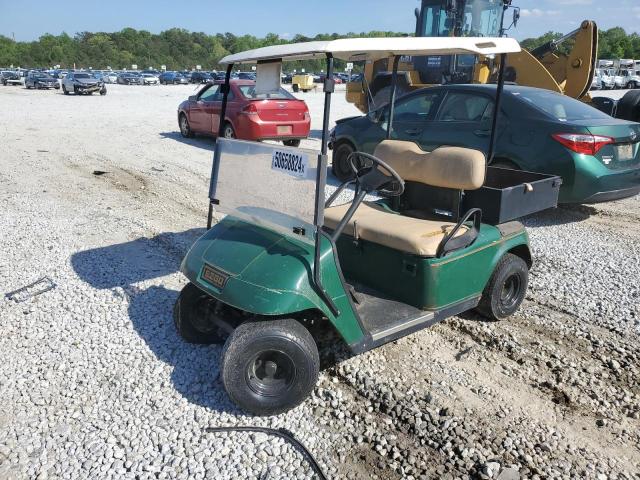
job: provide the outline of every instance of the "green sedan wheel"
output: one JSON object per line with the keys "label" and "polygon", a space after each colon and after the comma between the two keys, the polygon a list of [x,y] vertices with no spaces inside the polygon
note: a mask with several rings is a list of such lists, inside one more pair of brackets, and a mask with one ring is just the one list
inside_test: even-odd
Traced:
{"label": "green sedan wheel", "polygon": [[354,177],[354,173],[348,160],[349,156],[355,151],[354,147],[350,144],[346,142],[342,142],[336,146],[333,153],[332,170],[333,174],[341,181],[345,181]]}

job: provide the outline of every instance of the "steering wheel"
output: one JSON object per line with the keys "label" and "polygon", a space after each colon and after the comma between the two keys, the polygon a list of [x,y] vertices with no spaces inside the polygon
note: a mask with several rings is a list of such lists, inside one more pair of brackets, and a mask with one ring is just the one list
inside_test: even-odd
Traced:
{"label": "steering wheel", "polygon": [[[356,183],[356,187],[364,192],[369,193],[376,191],[381,195],[389,197],[401,196],[404,191],[405,185],[403,180],[395,170],[382,160],[372,155],[363,152],[355,151],[349,155],[348,160],[350,166],[355,176]],[[358,164],[355,163],[358,159]]]}

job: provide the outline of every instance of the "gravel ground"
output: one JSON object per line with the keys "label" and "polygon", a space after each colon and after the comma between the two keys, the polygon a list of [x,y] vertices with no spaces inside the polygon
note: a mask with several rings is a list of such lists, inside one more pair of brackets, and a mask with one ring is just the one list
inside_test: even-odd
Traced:
{"label": "gravel ground", "polygon": [[[177,133],[176,107],[194,88],[111,86],[107,97],[68,97],[55,93],[0,86],[2,161],[0,165],[0,288],[6,293],[48,274],[57,287],[22,304],[0,298],[0,479],[63,478],[312,478],[312,471],[299,452],[277,438],[258,433],[207,433],[207,427],[242,425],[288,428],[310,449],[331,478],[569,478],[640,479],[640,311],[638,307],[640,264],[639,198],[592,207],[561,208],[526,219],[536,260],[529,294],[519,313],[503,323],[487,323],[471,312],[352,359],[329,336],[321,351],[325,368],[311,398],[288,414],[269,418],[247,417],[228,401],[219,379],[220,346],[188,346],[177,337],[171,319],[172,304],[185,281],[177,270],[187,247],[204,231],[209,170],[214,142],[204,138],[184,140]],[[304,146],[317,149],[321,94],[304,95],[311,107],[314,133]],[[334,119],[358,113],[338,96],[333,106]]]}

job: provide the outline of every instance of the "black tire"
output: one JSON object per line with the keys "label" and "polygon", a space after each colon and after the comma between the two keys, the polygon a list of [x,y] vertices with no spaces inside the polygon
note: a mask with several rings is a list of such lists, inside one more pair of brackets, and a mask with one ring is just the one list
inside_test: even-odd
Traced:
{"label": "black tire", "polygon": [[186,342],[194,344],[210,344],[221,343],[225,340],[218,328],[211,323],[207,321],[207,316],[211,314],[217,301],[212,297],[201,290],[193,284],[189,282],[182,290],[175,304],[173,313],[175,326],[178,333]]}
{"label": "black tire", "polygon": [[229,122],[225,122],[225,124],[223,128],[223,138],[231,139],[235,139],[236,137],[235,131],[233,127]]}
{"label": "black tire", "polygon": [[101,96],[103,96],[107,94],[107,90],[106,87],[103,87],[99,92]]}
{"label": "black tire", "polygon": [[299,139],[292,139],[290,140],[284,140],[283,143],[285,146],[294,147],[299,147],[301,142],[301,140]]}
{"label": "black tire", "polygon": [[616,118],[637,122],[640,121],[640,90],[627,92],[617,103],[616,114]]}
{"label": "black tire", "polygon": [[69,93],[65,86],[64,87],[64,83],[62,86],[62,90],[64,94],[65,95],[69,95]]}
{"label": "black tire", "polygon": [[272,415],[286,411],[296,406],[306,399],[313,389],[317,381],[319,370],[319,356],[316,343],[307,329],[294,319],[279,319],[246,322],[237,327],[225,343],[222,354],[221,372],[223,385],[231,399],[244,410],[257,415]]}
{"label": "black tire", "polygon": [[355,151],[355,148],[350,143],[342,141],[344,142],[337,143],[333,150],[332,171],[334,175],[342,182],[354,178],[354,173],[350,166],[348,159],[349,155]]}
{"label": "black tire", "polygon": [[299,92],[300,88],[299,89],[299,84],[292,84],[292,91],[295,93]]}
{"label": "black tire", "polygon": [[181,135],[185,138],[192,138],[194,135],[193,131],[191,130],[189,122],[187,117],[185,113],[181,113],[179,117],[179,126]]}
{"label": "black tire", "polygon": [[526,262],[521,258],[511,253],[507,253],[501,258],[483,292],[480,302],[476,308],[477,311],[488,319],[494,321],[502,320],[510,316],[517,310],[524,299],[527,291],[529,270]]}

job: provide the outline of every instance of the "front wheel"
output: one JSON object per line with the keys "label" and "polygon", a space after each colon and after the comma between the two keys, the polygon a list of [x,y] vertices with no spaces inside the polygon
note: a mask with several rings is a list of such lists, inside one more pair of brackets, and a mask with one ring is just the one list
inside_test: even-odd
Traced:
{"label": "front wheel", "polygon": [[510,253],[506,253],[499,261],[489,281],[484,290],[480,301],[477,307],[477,311],[490,320],[496,321],[505,319],[513,314],[519,307],[525,297],[528,284],[528,279],[529,271],[526,263],[522,258]]}
{"label": "front wheel", "polygon": [[342,182],[348,180],[354,177],[354,173],[350,165],[349,157],[355,150],[351,144],[347,143],[340,143],[334,148],[332,164],[332,173]]}
{"label": "front wheel", "polygon": [[301,140],[299,139],[292,139],[290,140],[284,140],[283,143],[285,146],[294,147],[299,147],[301,142]]}
{"label": "front wheel", "polygon": [[210,321],[210,316],[216,314],[217,300],[210,296],[193,284],[189,282],[182,290],[174,306],[174,322],[177,332],[186,342],[194,344],[207,344],[222,343],[224,339],[217,328],[214,323]]}
{"label": "front wheel", "polygon": [[69,95],[69,92],[66,88],[64,84],[62,86],[62,90],[64,94],[65,95]]}
{"label": "front wheel", "polygon": [[102,88],[99,92],[101,96],[103,96],[107,94],[107,90],[106,88]]}
{"label": "front wheel", "polygon": [[276,320],[256,320],[243,323],[229,336],[223,348],[221,369],[223,385],[231,399],[243,409],[256,415],[272,415],[286,411],[296,406],[306,399],[315,386],[319,372],[319,355],[315,341],[307,329],[295,319],[280,319]]}
{"label": "front wheel", "polygon": [[181,135],[185,138],[192,138],[194,135],[190,127],[190,125],[187,117],[186,114],[182,113],[179,118],[179,123],[180,131]]}

